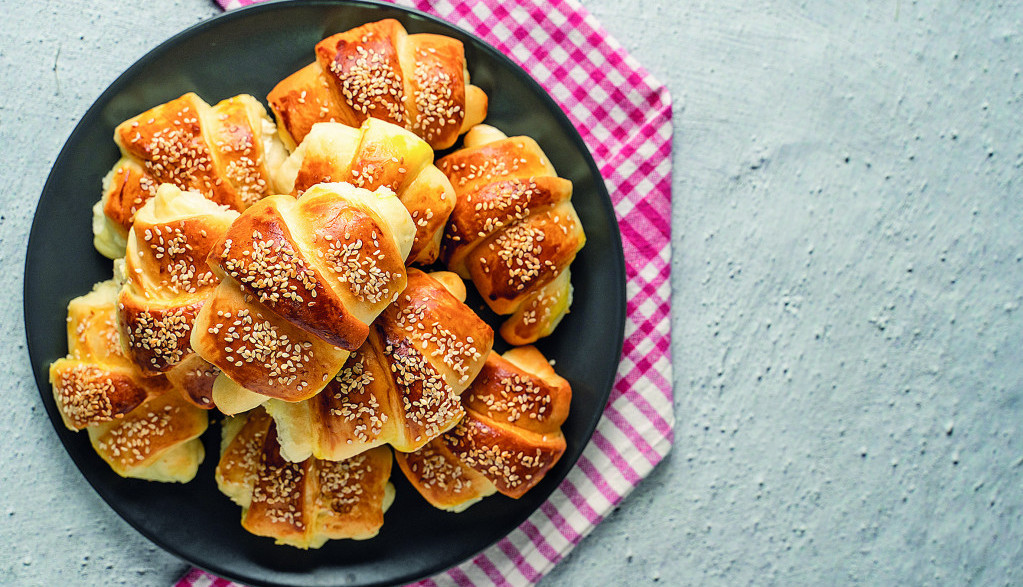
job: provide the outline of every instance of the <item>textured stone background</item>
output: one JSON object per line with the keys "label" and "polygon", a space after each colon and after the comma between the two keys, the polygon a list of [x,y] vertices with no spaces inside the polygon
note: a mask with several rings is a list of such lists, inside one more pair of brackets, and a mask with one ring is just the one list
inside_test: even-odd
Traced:
{"label": "textured stone background", "polygon": [[[673,315],[677,442],[669,458],[545,581],[545,585],[638,584],[963,584],[1023,583],[1023,356],[1023,195],[1023,77],[1023,5],[1019,2],[923,2],[584,0],[584,4],[645,66],[670,87],[675,100]],[[134,3],[110,0],[2,1],[8,24],[0,31],[0,62],[5,89],[0,105],[0,271],[0,324],[4,333],[0,370],[8,377],[0,420],[3,454],[0,470],[0,583],[168,585],[187,568],[121,521],[86,484],[57,441],[32,381],[24,344],[21,281],[29,224],[50,165],[80,116],[109,83],[143,53],[181,29],[219,12],[208,0]]]}

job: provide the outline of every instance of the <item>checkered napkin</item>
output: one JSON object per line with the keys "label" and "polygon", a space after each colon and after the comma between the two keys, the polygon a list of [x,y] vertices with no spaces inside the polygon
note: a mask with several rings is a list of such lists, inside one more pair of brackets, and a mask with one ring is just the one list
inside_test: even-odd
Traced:
{"label": "checkered napkin", "polygon": [[[555,99],[585,139],[609,189],[622,235],[627,277],[627,315],[622,359],[608,404],[589,445],[561,485],[527,521],[491,548],[461,565],[417,584],[423,587],[450,585],[527,585],[537,582],[609,513],[671,449],[674,424],[670,353],[670,281],[671,102],[667,89],[645,71],[576,0],[398,0],[403,4],[438,16],[480,36],[525,68]],[[196,568],[179,581],[177,587],[227,587],[233,584]],[[226,9],[252,4],[259,0],[216,0]]]}

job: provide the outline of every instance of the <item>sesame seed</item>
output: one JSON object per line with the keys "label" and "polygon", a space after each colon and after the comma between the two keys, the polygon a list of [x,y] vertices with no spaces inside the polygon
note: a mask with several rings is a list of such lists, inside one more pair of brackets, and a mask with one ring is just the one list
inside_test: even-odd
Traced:
{"label": "sesame seed", "polygon": [[375,304],[389,297],[392,284],[403,276],[399,273],[389,271],[380,266],[372,254],[372,250],[365,247],[361,238],[351,242],[351,234],[345,233],[345,242],[338,240],[331,240],[324,257],[330,268],[358,299]]}
{"label": "sesame seed", "polygon": [[431,442],[419,450],[405,455],[410,469],[414,473],[422,486],[429,489],[438,489],[446,493],[450,492],[456,494],[471,491],[473,487],[471,480],[466,477],[462,468],[438,450]]}
{"label": "sesame seed", "polygon": [[395,341],[395,344],[387,344],[384,348],[384,355],[390,363],[390,370],[395,383],[400,392],[406,420],[421,427],[426,436],[432,438],[437,436],[443,428],[461,417],[464,413],[459,396],[419,351],[407,341]]}
{"label": "sesame seed", "polygon": [[372,469],[367,462],[368,456],[364,453],[341,461],[319,461],[319,481],[320,489],[318,500],[320,505],[339,515],[350,514],[366,496],[365,486],[367,474],[371,473]]}
{"label": "sesame seed", "polygon": [[254,230],[250,239],[251,249],[243,252],[241,257],[248,256],[248,260],[237,257],[227,257],[228,251],[224,251],[222,265],[225,271],[240,283],[246,285],[254,291],[260,302],[278,303],[285,299],[300,303],[306,301],[298,289],[299,285],[314,298],[318,283],[313,270],[305,265],[291,244],[284,239],[277,240],[264,238],[260,231]]}
{"label": "sesame seed", "polygon": [[404,122],[404,86],[392,63],[398,61],[389,44],[377,43],[382,48],[390,51],[374,50],[368,49],[364,46],[355,46],[355,55],[343,55],[339,53],[331,63],[329,69],[339,82],[341,93],[352,109],[365,116],[373,116],[392,121],[401,126]]}
{"label": "sesame seed", "polygon": [[113,419],[113,407],[110,399],[115,392],[115,387],[107,372],[94,365],[88,364],[79,364],[71,368],[60,372],[55,385],[57,403],[64,415],[77,426],[107,421]]}

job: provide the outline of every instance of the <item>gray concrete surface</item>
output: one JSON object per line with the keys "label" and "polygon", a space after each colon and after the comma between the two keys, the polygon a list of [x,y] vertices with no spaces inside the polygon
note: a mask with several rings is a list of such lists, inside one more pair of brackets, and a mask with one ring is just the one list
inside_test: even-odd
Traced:
{"label": "gray concrete surface", "polygon": [[[1023,584],[1023,356],[1023,211],[1023,128],[1023,5],[1019,2],[922,2],[585,0],[585,4],[634,56],[671,88],[675,101],[673,317],[677,442],[669,458],[544,581],[544,585],[925,584]],[[7,23],[0,31],[4,100],[0,100],[1,184],[0,241],[2,348],[0,370],[8,376],[0,422],[3,454],[0,470],[0,584],[168,585],[187,567],[136,534],[92,492],[58,444],[30,376],[23,336],[21,280],[29,223],[49,167],[79,117],[107,84],[144,52],[177,31],[218,12],[207,0],[135,3],[114,0],[1,2]]]}

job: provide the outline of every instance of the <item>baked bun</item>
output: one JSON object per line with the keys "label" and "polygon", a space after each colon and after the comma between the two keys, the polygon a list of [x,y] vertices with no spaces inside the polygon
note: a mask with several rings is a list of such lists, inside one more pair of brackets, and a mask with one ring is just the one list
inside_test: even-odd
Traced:
{"label": "baked bun", "polygon": [[268,101],[277,118],[282,138],[290,150],[300,143],[315,123],[331,121],[357,127],[370,116],[404,127],[424,139],[436,150],[453,146],[458,136],[486,118],[487,96],[481,89],[470,84],[462,43],[450,37],[433,34],[408,34],[398,21],[385,18],[324,39],[315,46],[316,61],[283,80],[268,94]]}
{"label": "baked bun", "polygon": [[455,205],[454,191],[447,179],[433,163],[433,151],[424,141],[403,128],[370,117],[357,127],[327,122],[315,124],[299,146],[280,167],[278,179],[281,192],[299,196],[311,186],[321,182],[344,181],[371,191],[383,187],[392,190],[411,215],[416,227],[416,233],[408,263],[430,264],[437,260],[444,227]]}
{"label": "baked bun", "polygon": [[49,372],[56,405],[66,426],[72,430],[86,430],[97,453],[118,474],[125,477],[171,482],[186,482],[193,479],[205,453],[198,438],[207,427],[208,421],[206,412],[191,405],[163,375],[146,377],[122,353],[115,317],[115,305],[119,287],[113,279],[97,284],[90,293],[72,300],[68,307],[68,356],[52,363]]}
{"label": "baked bun", "polygon": [[197,315],[190,345],[206,361],[221,370],[211,391],[217,407],[227,415],[246,411],[272,397],[291,402],[305,400],[319,392],[342,367],[349,354],[365,341],[371,321],[405,289],[406,281],[405,262],[415,231],[409,214],[389,189],[369,191],[343,183],[313,185],[300,199],[284,195],[270,196],[247,209],[212,248],[208,262],[221,281]]}
{"label": "baked bun", "polygon": [[438,167],[448,176],[458,196],[442,244],[442,258],[449,269],[472,281],[484,300],[496,314],[511,316],[500,327],[501,336],[512,345],[528,344],[550,334],[568,311],[572,295],[569,266],[585,242],[585,233],[571,201],[572,183],[558,176],[536,141],[528,137],[507,137],[496,129],[481,124],[466,135],[463,148],[439,160]]}
{"label": "baked bun", "polygon": [[267,402],[266,409],[275,419],[284,457],[298,462],[310,456],[331,460],[343,460],[378,445],[389,444],[399,451],[415,450],[455,425],[464,413],[459,397],[482,367],[493,341],[493,331],[476,314],[438,280],[416,269],[409,269],[407,289],[373,322],[367,342],[351,355],[346,363],[321,394],[301,403]]}
{"label": "baked bun", "polygon": [[216,204],[196,192],[184,191],[170,184],[162,184],[154,197],[139,210],[129,234],[124,269],[124,283],[118,296],[117,319],[122,345],[126,355],[144,374],[153,375],[166,372],[192,354],[189,340],[195,316],[219,281],[207,262],[207,257],[214,243],[220,239],[239,214],[227,207]]}
{"label": "baked bun", "polygon": [[277,543],[303,548],[318,548],[330,539],[367,539],[376,535],[383,523],[383,515],[394,500],[394,487],[389,481],[392,464],[390,449],[379,447],[341,462],[323,461],[311,458],[299,463],[286,461],[280,455],[272,420],[260,407],[251,412],[226,420],[223,427],[222,454],[216,470],[217,487],[242,508],[242,526],[251,533],[274,538]]}
{"label": "baked bun", "polygon": [[184,190],[193,190],[216,203],[239,211],[275,191],[273,175],[287,154],[278,137],[275,126],[258,100],[249,95],[239,95],[222,101],[212,107],[194,93],[188,93],[178,98],[157,106],[121,123],[115,130],[114,138],[123,156],[104,179],[102,200],[94,208],[94,244],[101,253],[113,259],[123,256],[128,231],[136,214],[162,183],[170,183]]}
{"label": "baked bun", "polygon": [[496,491],[513,498],[519,498],[536,485],[561,457],[567,445],[561,427],[567,417],[571,401],[571,388],[567,381],[557,375],[540,351],[531,346],[514,348],[502,355],[491,352],[483,368],[461,399],[467,414],[455,428],[410,454],[396,453],[396,459],[403,473],[427,501],[441,509],[461,511]]}

